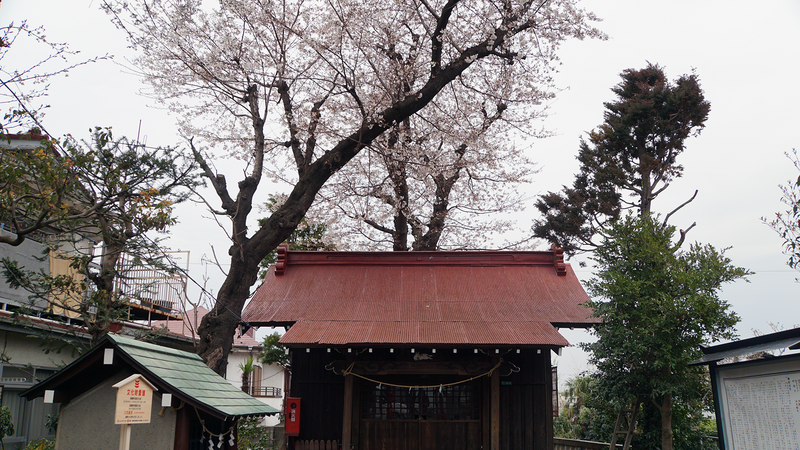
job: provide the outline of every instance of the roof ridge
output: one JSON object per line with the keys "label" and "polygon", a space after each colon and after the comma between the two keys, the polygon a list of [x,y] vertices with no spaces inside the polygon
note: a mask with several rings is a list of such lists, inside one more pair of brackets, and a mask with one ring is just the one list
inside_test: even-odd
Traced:
{"label": "roof ridge", "polygon": [[283,275],[289,265],[393,265],[416,266],[471,266],[476,267],[499,266],[553,266],[559,276],[567,275],[563,249],[554,245],[548,251],[510,251],[492,250],[470,251],[423,251],[401,252],[339,251],[290,251],[288,244],[284,243],[278,246],[274,274],[278,276]]}
{"label": "roof ridge", "polygon": [[115,342],[121,349],[125,350],[125,347],[131,347],[143,349],[154,352],[174,355],[189,359],[195,359],[201,361],[203,360],[196,354],[173,348],[138,340],[130,336],[121,335],[110,333],[107,334],[108,338]]}

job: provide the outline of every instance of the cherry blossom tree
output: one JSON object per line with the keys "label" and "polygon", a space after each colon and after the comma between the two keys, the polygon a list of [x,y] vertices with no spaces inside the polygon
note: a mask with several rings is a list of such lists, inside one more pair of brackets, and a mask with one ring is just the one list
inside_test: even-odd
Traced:
{"label": "cherry blossom tree", "polygon": [[[198,352],[212,369],[223,373],[241,311],[258,276],[259,262],[290,234],[307,212],[325,183],[372,143],[425,108],[434,107],[439,96],[467,79],[472,89],[491,93],[494,69],[527,61],[532,70],[547,70],[557,63],[556,50],[565,39],[601,36],[590,24],[596,18],[578,7],[575,0],[400,0],[392,2],[369,0],[344,0],[333,2],[288,0],[220,0],[213,8],[198,0],[105,0],[104,5],[114,21],[129,34],[131,44],[141,52],[133,63],[153,89],[148,92],[180,116],[180,127],[219,199],[212,212],[230,219],[230,268],[217,296],[216,306],[200,323]],[[292,187],[286,202],[257,228],[248,217],[265,175],[287,182]],[[235,191],[209,161],[224,154],[238,158],[248,165]],[[521,82],[509,91],[509,101],[526,96],[530,86]]]}
{"label": "cherry blossom tree", "polygon": [[[536,86],[548,87],[551,82],[545,70],[532,70],[523,62],[497,67],[481,79],[493,77],[491,93],[470,87],[471,77],[464,76],[438,96],[431,106],[410,117],[384,134],[333,177],[320,194],[319,212],[338,234],[350,237],[355,246],[394,251],[481,248],[492,245],[490,238],[507,230],[513,224],[498,214],[520,209],[523,202],[517,188],[535,172],[535,166],[513,142],[543,133],[529,131],[530,123],[542,113],[531,108],[552,95]],[[528,97],[513,98],[506,90],[516,83],[517,76],[531,84]]]}

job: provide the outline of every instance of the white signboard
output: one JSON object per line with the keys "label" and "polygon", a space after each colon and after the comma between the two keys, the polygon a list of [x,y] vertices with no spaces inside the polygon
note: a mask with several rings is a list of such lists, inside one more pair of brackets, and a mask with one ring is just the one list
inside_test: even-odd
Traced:
{"label": "white signboard", "polygon": [[795,361],[794,366],[762,364],[727,370],[722,366],[718,367],[718,385],[726,446],[726,450],[800,450],[800,372],[799,363]]}
{"label": "white signboard", "polygon": [[145,424],[150,423],[151,417],[153,390],[157,390],[150,383],[139,374],[135,374],[114,385],[114,387],[118,389],[117,394],[115,416],[115,424]]}

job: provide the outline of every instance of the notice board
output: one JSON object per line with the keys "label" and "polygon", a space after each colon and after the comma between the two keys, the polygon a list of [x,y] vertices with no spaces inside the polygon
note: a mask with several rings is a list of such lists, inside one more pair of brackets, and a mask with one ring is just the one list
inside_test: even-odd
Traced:
{"label": "notice board", "polygon": [[115,424],[148,424],[151,420],[151,414],[153,393],[156,388],[149,382],[139,374],[135,374],[112,386],[117,389],[115,415]]}
{"label": "notice board", "polygon": [[724,437],[725,450],[800,450],[800,354],[791,357],[775,358],[744,363],[715,366],[715,381],[718,398],[718,405]]}

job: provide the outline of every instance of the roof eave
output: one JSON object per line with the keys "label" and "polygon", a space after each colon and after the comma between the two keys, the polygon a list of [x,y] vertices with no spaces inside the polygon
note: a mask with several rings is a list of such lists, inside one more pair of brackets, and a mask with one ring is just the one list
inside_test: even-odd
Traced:
{"label": "roof eave", "polygon": [[[67,383],[82,372],[103,359],[104,350],[108,348],[115,348],[115,355],[135,372],[140,373],[151,382],[163,385],[169,388],[164,390],[170,393],[178,400],[216,418],[223,419],[234,415],[202,402],[184,394],[180,389],[163,379],[141,364],[121,347],[110,335],[105,335],[95,347],[68,365],[66,369],[43,381],[23,392],[20,395],[30,400],[44,395],[46,390],[57,390],[57,387]],[[276,413],[256,413],[252,414],[235,414],[235,416],[246,417],[258,417]]]}

